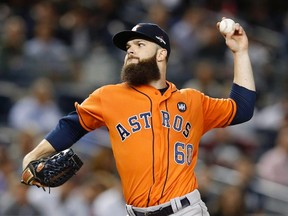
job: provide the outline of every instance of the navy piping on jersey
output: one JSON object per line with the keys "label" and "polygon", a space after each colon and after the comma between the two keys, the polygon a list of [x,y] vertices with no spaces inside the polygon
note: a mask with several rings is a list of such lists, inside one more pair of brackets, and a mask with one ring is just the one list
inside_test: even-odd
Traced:
{"label": "navy piping on jersey", "polygon": [[[155,154],[154,147],[155,149],[155,144],[154,129],[153,124],[151,124],[152,136],[153,134],[152,139],[152,173],[153,185],[155,182],[155,156],[154,152]],[[151,120],[151,122],[153,122],[152,104],[152,99],[146,94],[140,91],[133,87],[131,88],[134,89],[134,90],[148,98],[150,103]],[[151,192],[153,186],[152,184],[149,190],[147,201],[147,207],[148,207],[150,202],[150,198]]]}
{"label": "navy piping on jersey", "polygon": [[[169,157],[170,153],[169,149],[170,151],[170,138],[169,140],[170,134],[170,128],[168,128],[167,139],[167,151],[168,149],[167,156],[167,162],[166,175],[162,190],[161,195],[159,200],[160,202],[160,200],[163,196],[166,186],[168,178],[169,170],[170,172],[169,168],[170,168],[169,166],[170,162]],[[165,104],[166,109],[167,113],[169,111],[168,108],[167,100],[166,99]]]}

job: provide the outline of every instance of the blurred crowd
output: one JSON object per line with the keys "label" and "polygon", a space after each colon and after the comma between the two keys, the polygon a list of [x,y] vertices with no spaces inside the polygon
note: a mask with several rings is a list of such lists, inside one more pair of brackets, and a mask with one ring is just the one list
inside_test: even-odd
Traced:
{"label": "blurred crowd", "polygon": [[[126,216],[125,203],[122,196],[120,181],[115,166],[107,132],[105,128],[90,132],[76,143],[73,147],[84,161],[84,166],[76,176],[59,188],[52,188],[50,194],[37,187],[28,187],[20,184],[23,157],[56,125],[60,117],[74,110],[74,102],[81,102],[94,89],[105,84],[118,82],[124,54],[112,45],[112,36],[118,31],[131,28],[138,22],[153,22],[158,24],[170,34],[172,52],[169,60],[168,79],[176,84],[178,88],[195,88],[212,97],[228,97],[233,77],[233,62],[231,54],[216,27],[216,23],[224,16],[229,17],[243,25],[249,37],[250,53],[257,89],[257,100],[253,120],[241,125],[210,131],[202,138],[197,171],[201,194],[209,209],[211,216],[278,215],[288,215],[288,84],[288,2],[284,0],[240,0],[77,0],[73,1],[61,0],[40,1],[36,0],[1,0],[0,8],[0,215],[89,216]],[[283,206],[268,204],[277,199],[277,204],[284,202]]]}

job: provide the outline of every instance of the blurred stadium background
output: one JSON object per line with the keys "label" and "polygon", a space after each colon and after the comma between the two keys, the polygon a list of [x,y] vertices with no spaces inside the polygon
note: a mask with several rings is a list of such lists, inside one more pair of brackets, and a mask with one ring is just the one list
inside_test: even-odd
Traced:
{"label": "blurred stadium background", "polygon": [[282,0],[157,0],[52,0],[48,1],[28,0],[1,0],[0,5],[0,215],[38,215],[81,216],[85,215],[98,216],[125,216],[125,207],[106,129],[102,128],[85,135],[74,147],[86,162],[83,168],[75,178],[59,188],[53,188],[50,195],[35,187],[26,187],[20,184],[23,156],[32,149],[57,122],[61,116],[73,111],[75,102],[81,102],[94,89],[105,84],[118,82],[124,53],[113,47],[111,36],[120,30],[129,29],[139,22],[153,22],[158,24],[169,33],[172,46],[172,53],[169,60],[168,79],[176,84],[178,88],[191,87],[198,89],[213,97],[228,97],[233,75],[233,67],[231,55],[216,27],[216,23],[224,16],[229,17],[243,25],[250,40],[250,55],[254,71],[257,88],[257,102],[253,119],[245,124],[211,131],[204,136],[202,140],[197,171],[202,196],[210,211],[211,216],[244,216],[288,215],[288,66],[288,1]]}

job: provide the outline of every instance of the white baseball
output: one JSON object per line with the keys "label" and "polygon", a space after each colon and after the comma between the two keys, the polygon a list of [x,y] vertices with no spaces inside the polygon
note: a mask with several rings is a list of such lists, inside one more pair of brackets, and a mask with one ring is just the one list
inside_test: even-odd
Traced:
{"label": "white baseball", "polygon": [[220,23],[219,29],[221,33],[222,33],[226,34],[231,32],[234,31],[235,27],[235,23],[232,19],[226,18],[227,19],[223,19]]}

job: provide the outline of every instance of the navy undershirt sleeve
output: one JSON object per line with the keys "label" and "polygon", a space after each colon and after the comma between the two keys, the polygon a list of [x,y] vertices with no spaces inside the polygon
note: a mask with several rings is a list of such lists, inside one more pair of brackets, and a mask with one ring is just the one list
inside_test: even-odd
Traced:
{"label": "navy undershirt sleeve", "polygon": [[230,125],[234,125],[242,123],[248,121],[252,118],[254,111],[255,104],[256,100],[256,92],[250,90],[246,88],[233,83],[232,88],[230,94],[230,98],[234,100],[236,103],[237,109],[236,114]]}
{"label": "navy undershirt sleeve", "polygon": [[46,135],[45,139],[53,146],[55,150],[59,152],[60,151],[64,150],[70,147],[75,143],[83,136],[87,133],[88,133],[88,131],[84,129],[80,123],[78,115],[76,111],[75,111],[60,119],[56,127]]}

